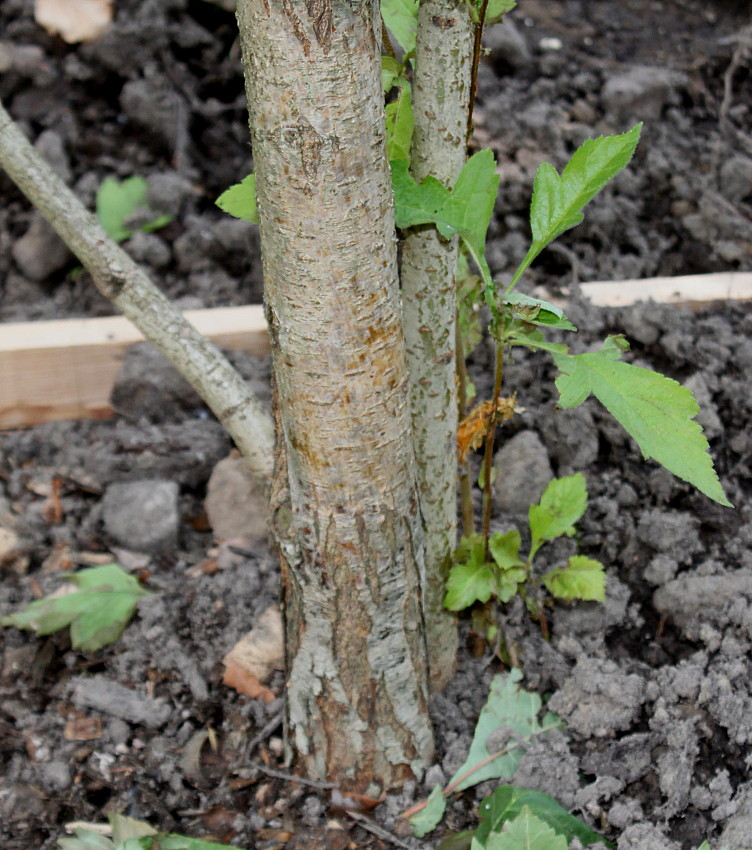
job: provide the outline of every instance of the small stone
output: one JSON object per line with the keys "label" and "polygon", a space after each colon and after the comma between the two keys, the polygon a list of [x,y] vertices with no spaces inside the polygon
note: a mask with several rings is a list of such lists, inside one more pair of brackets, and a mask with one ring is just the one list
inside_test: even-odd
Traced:
{"label": "small stone", "polygon": [[39,135],[34,145],[37,151],[41,154],[52,169],[65,183],[70,183],[72,175],[69,158],[62,137],[53,130],[45,130]]}
{"label": "small stone", "polygon": [[138,262],[143,263],[157,269],[165,267],[171,260],[171,252],[165,241],[155,234],[136,230],[128,241],[126,247],[131,256]]}
{"label": "small stone", "polygon": [[536,433],[532,431],[523,431],[516,435],[503,446],[495,456],[494,465],[498,470],[494,486],[496,506],[499,511],[514,514],[527,513],[529,506],[539,500],[545,488],[553,476],[548,454],[545,447]]}
{"label": "small stone", "polygon": [[752,193],[752,158],[741,155],[736,155],[728,158],[721,167],[719,177],[720,189],[724,196],[733,203],[738,203]]}
{"label": "small stone", "polygon": [[[160,698],[149,698],[102,675],[89,677],[81,676],[73,680],[72,702],[79,708],[93,709],[131,723],[142,725],[151,728],[160,728],[167,722],[172,713],[172,707]],[[131,745],[136,748],[136,738]]]}
{"label": "small stone", "polygon": [[69,766],[65,762],[58,760],[54,760],[40,765],[40,771],[42,784],[50,790],[58,792],[65,790],[71,783],[71,774]]}
{"label": "small stone", "polygon": [[254,479],[242,457],[231,454],[216,465],[207,485],[207,495],[204,504],[209,523],[216,537],[220,539],[245,538],[261,539],[267,535],[267,501],[261,487]]}
{"label": "small stone", "polygon": [[44,280],[67,265],[72,260],[73,256],[65,244],[41,215],[35,213],[32,217],[31,224],[25,234],[14,243],[11,254],[20,271],[29,279],[36,282]]}
{"label": "small stone", "polygon": [[191,182],[176,171],[164,171],[151,174],[147,180],[148,187],[147,196],[149,206],[159,212],[178,216],[183,205],[195,192]]}
{"label": "small stone", "polygon": [[657,120],[681,82],[679,75],[665,68],[642,66],[633,66],[630,70],[614,73],[604,84],[601,95],[604,106],[612,120],[620,124],[638,118],[646,121]]}
{"label": "small stone", "polygon": [[177,544],[179,521],[178,496],[179,490],[177,483],[162,480],[149,480],[112,484],[107,488],[102,502],[104,523],[108,534],[120,545],[131,550],[143,552],[160,552],[174,548]]}

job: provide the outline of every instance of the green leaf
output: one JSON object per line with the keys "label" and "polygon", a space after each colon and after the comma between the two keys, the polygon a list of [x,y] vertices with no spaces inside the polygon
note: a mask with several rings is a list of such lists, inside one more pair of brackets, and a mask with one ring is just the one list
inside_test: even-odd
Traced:
{"label": "green leaf", "polygon": [[493,210],[499,182],[493,151],[486,149],[475,154],[466,162],[452,190],[448,189],[432,176],[428,176],[419,184],[414,181],[408,172],[408,164],[404,159],[391,162],[396,226],[403,229],[423,224],[435,224],[441,236],[448,239],[457,233],[480,270],[486,285],[492,290],[494,286],[484,255],[486,234]]}
{"label": "green leaf", "polygon": [[502,297],[502,304],[508,306],[512,315],[530,324],[572,331],[578,330],[566,317],[561,309],[550,303],[522,293],[511,292]]}
{"label": "green leaf", "polygon": [[475,535],[471,538],[463,538],[455,554],[456,564],[451,568],[447,582],[447,592],[443,601],[444,606],[450,610],[457,611],[465,609],[477,601],[486,602],[497,589],[496,574],[491,565],[485,562],[485,543],[481,535]]}
{"label": "green leaf", "polygon": [[216,205],[225,212],[237,218],[258,224],[258,215],[256,197],[256,181],[255,174],[251,173],[244,178],[240,183],[232,186],[223,192],[216,200]]}
{"label": "green leaf", "polygon": [[475,834],[475,830],[464,830],[458,833],[448,835],[441,840],[435,850],[469,850],[472,841]]}
{"label": "green leaf", "polygon": [[47,597],[33,602],[22,611],[4,618],[1,624],[33,631],[40,635],[46,635],[70,625],[72,646],[76,649],[93,652],[117,640],[135,611],[139,598],[149,594],[134,577],[125,572],[117,564],[113,563],[66,575],[78,589],[64,595]]}
{"label": "green leaf", "polygon": [[[101,225],[114,241],[120,242],[129,238],[133,234],[133,229],[126,226],[124,221],[139,208],[145,206],[147,195],[147,182],[143,177],[134,176],[121,181],[109,176],[103,180],[96,194],[96,215]],[[172,218],[163,216],[149,224],[159,221],[166,223]]]}
{"label": "green leaf", "polygon": [[576,355],[553,355],[556,366],[562,373],[556,380],[562,408],[572,408],[581,403],[592,393],[619,422],[636,442],[645,458],[653,458],[676,476],[688,482],[719,504],[732,507],[724,492],[714,468],[707,441],[699,424],[695,420],[699,407],[692,393],[676,381],[653,371],[619,361],[621,345],[610,337],[601,351]]}
{"label": "green leaf", "polygon": [[523,806],[519,814],[512,820],[506,822],[502,831],[490,833],[484,845],[476,837],[473,842],[471,850],[568,850],[568,843],[566,838],[558,834],[544,821],[532,814],[528,806]]}
{"label": "green leaf", "polygon": [[510,330],[504,340],[511,345],[518,345],[527,347],[533,350],[542,350],[547,351],[552,354],[567,354],[569,350],[567,344],[548,342],[540,331],[533,328],[526,328],[521,322],[517,322]]}
{"label": "green leaf", "polygon": [[553,798],[541,792],[506,784],[499,786],[491,795],[483,800],[479,808],[480,822],[476,832],[476,837],[480,843],[484,845],[490,834],[501,830],[505,824],[517,818],[525,806],[536,817],[546,823],[556,834],[564,837],[568,843],[576,836],[584,846],[601,841],[607,843],[604,838],[578,818],[571,814]]}
{"label": "green leaf", "polygon": [[495,594],[501,602],[506,603],[518,592],[520,584],[527,580],[527,573],[524,562],[519,559],[520,535],[516,529],[505,534],[495,533],[489,538],[489,550],[499,569]]}
{"label": "green leaf", "polygon": [[532,235],[532,245],[510,283],[510,290],[544,248],[565,231],[579,224],[583,218],[582,210],[605,185],[628,164],[634,153],[643,124],[639,124],[626,133],[587,140],[575,153],[561,175],[548,163],[541,163],[536,174],[530,216]]}
{"label": "green leaf", "polygon": [[397,98],[385,107],[387,150],[389,160],[409,160],[414,124],[411,89],[407,84],[401,87]]}
{"label": "green leaf", "polygon": [[585,601],[594,601],[603,602],[605,598],[605,573],[603,565],[599,561],[583,556],[571,556],[564,567],[557,568],[547,573],[543,576],[544,585],[554,597],[568,600],[577,599]]}
{"label": "green leaf", "polygon": [[415,49],[417,30],[418,9],[419,5],[418,0],[381,0],[381,14],[385,25],[395,38],[404,51],[409,54]]}
{"label": "green leaf", "polygon": [[[518,686],[523,674],[516,667],[507,674],[498,674],[492,681],[488,699],[479,716],[471,746],[466,760],[456,773],[450,784],[454,783],[467,773],[473,771],[456,786],[456,790],[464,790],[488,779],[511,777],[516,769],[522,756],[522,748],[514,746],[514,738],[509,743],[510,749],[476,770],[473,769],[493,754],[488,747],[489,739],[492,734],[503,727],[509,727],[512,734],[524,739],[543,730],[537,718],[541,705],[541,699],[537,694],[529,692]],[[551,722],[545,728],[557,728],[561,723],[550,714]]]}
{"label": "green leaf", "polygon": [[[503,16],[514,9],[517,5],[516,0],[489,0],[486,13],[485,24],[487,26],[495,23],[501,20]],[[482,0],[476,0],[476,4],[479,9],[482,4]]]}
{"label": "green leaf", "polygon": [[587,506],[587,490],[585,478],[580,472],[570,476],[552,480],[545,489],[539,504],[529,506],[529,522],[531,534],[531,548],[529,558],[531,560],[542,544],[563,535],[571,536],[575,533],[574,525],[583,515]]}
{"label": "green leaf", "polygon": [[114,850],[114,844],[110,838],[95,831],[76,826],[74,829],[74,837],[59,838],[57,842],[61,850]]}
{"label": "green leaf", "polygon": [[157,836],[157,841],[159,850],[237,850],[237,848],[230,845],[193,838],[188,837],[171,833],[171,834]]}
{"label": "green leaf", "polygon": [[388,93],[396,83],[397,79],[401,77],[403,70],[403,66],[397,59],[389,56],[381,55],[381,74],[382,88],[384,93]]}
{"label": "green leaf", "polygon": [[435,829],[443,817],[446,809],[446,800],[442,790],[441,786],[437,784],[428,798],[426,807],[421,811],[409,820],[412,827],[413,833],[419,839]]}

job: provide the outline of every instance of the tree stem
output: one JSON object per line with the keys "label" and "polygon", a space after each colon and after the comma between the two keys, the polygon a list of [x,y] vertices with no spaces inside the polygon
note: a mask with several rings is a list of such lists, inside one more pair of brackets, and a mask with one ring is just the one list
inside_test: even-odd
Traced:
{"label": "tree stem", "polygon": [[474,33],[473,52],[471,74],[470,96],[466,135],[466,146],[469,151],[474,126],[473,121],[474,108],[477,92],[477,81],[480,58],[482,50],[482,37],[485,21],[489,0],[483,0],[479,13],[479,19],[475,26]]}
{"label": "tree stem", "polygon": [[503,378],[504,350],[503,345],[497,342],[496,347],[495,376],[492,403],[492,410],[489,420],[485,443],[483,466],[484,487],[483,498],[483,512],[482,533],[485,540],[485,556],[488,561],[490,555],[489,548],[490,525],[493,500],[492,466],[497,419],[497,409],[501,393]]}

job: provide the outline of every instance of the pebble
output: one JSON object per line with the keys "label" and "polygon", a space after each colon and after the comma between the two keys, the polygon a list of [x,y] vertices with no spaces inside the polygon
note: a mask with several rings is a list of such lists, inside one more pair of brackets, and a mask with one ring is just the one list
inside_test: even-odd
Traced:
{"label": "pebble", "polygon": [[[159,728],[165,725],[172,713],[172,707],[161,698],[153,699],[142,695],[135,691],[109,679],[103,675],[89,677],[81,676],[73,680],[72,702],[79,708],[93,709],[131,723],[142,725],[151,728]],[[131,745],[136,748],[136,738]]]}
{"label": "pebble", "polygon": [[177,544],[180,517],[178,505],[179,488],[177,482],[161,480],[146,480],[112,484],[107,488],[102,502],[104,523],[108,534],[121,546],[135,551],[156,553],[174,548]]}
{"label": "pebble", "polygon": [[215,536],[220,539],[247,538],[254,540],[263,539],[267,533],[267,502],[262,489],[249,472],[243,457],[231,455],[218,463],[213,470],[207,486],[207,494],[204,505],[209,522]]}
{"label": "pebble", "polygon": [[495,456],[494,467],[498,469],[494,486],[496,507],[501,512],[514,514],[527,513],[529,506],[539,500],[545,488],[553,477],[553,473],[547,451],[537,434],[532,431],[524,431],[519,433],[506,443]]}
{"label": "pebble", "polygon": [[41,215],[34,213],[29,227],[25,234],[16,241],[12,249],[12,256],[20,271],[29,279],[36,282],[45,280],[63,268],[72,261],[73,256],[64,243]]}

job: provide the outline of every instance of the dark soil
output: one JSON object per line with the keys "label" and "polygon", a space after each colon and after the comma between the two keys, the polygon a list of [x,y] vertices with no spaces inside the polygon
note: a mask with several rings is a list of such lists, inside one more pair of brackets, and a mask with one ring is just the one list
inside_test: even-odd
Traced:
{"label": "dark soil", "polygon": [[[72,651],[65,634],[39,639],[9,628],[0,631],[0,837],[6,850],[50,850],[71,821],[101,821],[110,810],[150,821],[155,827],[260,848],[387,847],[331,805],[327,792],[268,777],[247,761],[248,744],[280,713],[280,703],[246,699],[221,684],[221,658],[278,595],[276,561],[264,541],[219,551],[219,571],[204,566],[214,541],[203,520],[202,503],[211,468],[231,447],[219,428],[192,399],[170,387],[171,404],[154,411],[154,398],[113,421],[58,423],[0,436],[0,525],[20,536],[20,555],[1,568],[0,615],[59,585],[59,566],[113,551],[154,590],[116,645],[91,655]],[[596,310],[574,300],[569,317],[582,329],[574,345],[583,349],[610,333],[625,331],[633,344],[632,362],[657,368],[693,388],[721,479],[736,511],[718,507],[652,463],[646,463],[620,429],[591,401],[573,412],[556,411],[553,371],[544,358],[522,355],[506,371],[524,409],[505,435],[537,434],[507,471],[506,490],[525,493],[532,469],[586,473],[591,499],[576,546],[608,565],[608,602],[553,608],[549,644],[513,604],[507,614],[507,641],[521,653],[526,687],[546,693],[568,730],[529,747],[513,781],[549,792],[625,850],[693,850],[706,838],[734,850],[752,848],[752,436],[752,312],[744,305],[719,305],[699,313],[650,305],[616,311]],[[566,290],[579,280],[616,279],[748,269],[752,260],[752,47],[748,4],[691,0],[523,0],[506,27],[489,33],[490,56],[481,72],[476,138],[497,152],[503,180],[489,246],[490,267],[499,275],[510,272],[527,249],[526,209],[535,167],[545,157],[560,167],[583,138],[645,122],[643,141],[633,165],[592,206],[584,223],[541,256],[528,282]],[[260,297],[261,273],[254,227],[224,217],[212,200],[252,168],[233,16],[205,0],[118,0],[116,24],[99,43],[71,48],[34,24],[31,0],[4,0],[0,7],[0,98],[87,204],[105,176],[147,176],[152,208],[176,216],[165,229],[125,244],[184,307],[250,303]],[[9,180],[0,174],[0,319],[5,321],[107,314],[112,309],[56,244]],[[397,813],[451,775],[464,758],[497,661],[472,656],[467,643],[455,682],[434,701],[439,758],[426,779],[378,808],[375,820],[398,832]],[[138,557],[139,540],[115,546],[102,498],[118,483],[146,479],[178,483],[178,545]],[[484,786],[451,802],[443,831],[472,826]],[[253,755],[278,766],[281,729],[274,728]],[[263,393],[268,366],[238,356],[237,363]],[[477,384],[487,382],[488,351],[475,354]],[[515,522],[514,507],[495,518],[502,531]],[[435,846],[437,840],[403,838],[411,847]],[[50,493],[59,494],[61,513],[50,510]]]}

